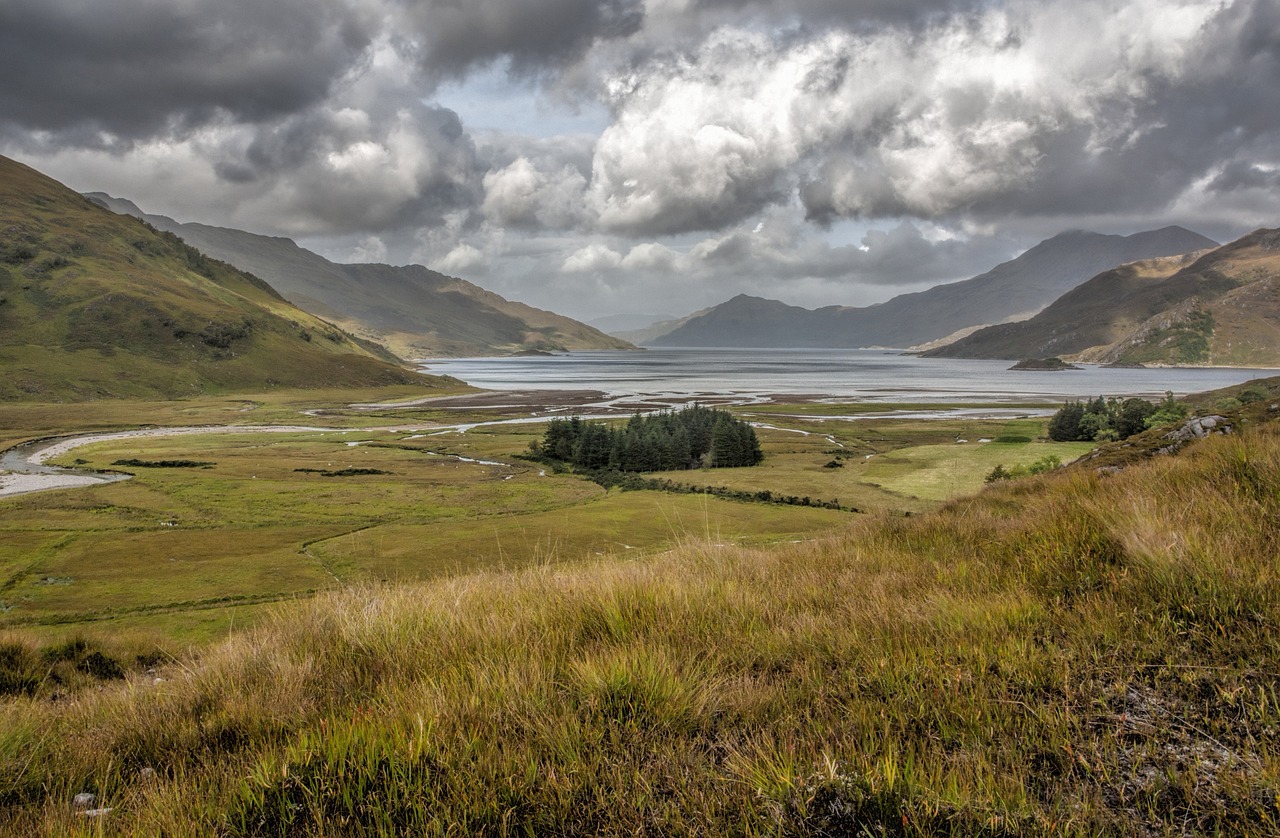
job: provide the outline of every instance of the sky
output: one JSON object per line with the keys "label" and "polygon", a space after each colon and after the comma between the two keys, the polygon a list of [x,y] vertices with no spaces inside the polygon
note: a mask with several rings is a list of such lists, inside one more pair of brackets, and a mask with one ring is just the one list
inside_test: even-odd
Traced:
{"label": "sky", "polygon": [[680,316],[745,292],[802,306],[863,305],[981,272],[1068,228],[1121,235],[1177,223],[1224,242],[1260,226],[1280,226],[1280,0],[271,0],[6,0],[0,6],[0,151],[79,189],[129,198],[151,213],[291,238],[333,260],[423,264],[519,300],[586,320],[613,314]]}

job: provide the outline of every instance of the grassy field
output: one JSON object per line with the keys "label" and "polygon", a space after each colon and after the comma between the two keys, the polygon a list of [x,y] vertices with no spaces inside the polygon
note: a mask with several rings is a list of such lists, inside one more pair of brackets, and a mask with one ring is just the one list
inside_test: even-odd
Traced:
{"label": "grassy field", "polygon": [[103,400],[84,402],[20,402],[0,401],[0,450],[29,439],[55,435],[129,429],[145,425],[166,426],[252,424],[302,424],[323,427],[381,426],[401,421],[427,421],[432,418],[446,418],[452,422],[457,413],[422,408],[400,415],[343,409],[348,404],[374,401],[411,400],[425,397],[454,395],[472,392],[471,388],[450,379],[435,378],[418,385],[391,388],[298,390],[286,389],[229,396],[202,396],[169,400]]}
{"label": "grassy field", "polygon": [[[176,650],[255,623],[270,604],[353,583],[418,580],[437,576],[659,552],[692,539],[741,545],[803,540],[848,526],[848,513],[657,492],[608,492],[589,482],[517,458],[541,433],[541,425],[488,425],[458,433],[449,424],[519,416],[519,411],[446,410],[425,405],[406,410],[356,411],[344,404],[419,398],[417,387],[363,392],[279,392],[233,398],[205,397],[176,402],[104,402],[87,405],[6,404],[0,414],[13,439],[150,425],[303,424],[331,429],[317,432],[216,434],[117,440],[76,448],[55,463],[132,472],[129,482],[0,499],[0,625],[55,643],[78,634]],[[921,512],[953,494],[977,488],[993,464],[1028,462],[1051,450],[1067,459],[1087,447],[1031,442],[1044,430],[1041,419],[1004,421],[879,419],[872,423],[796,415],[772,417],[760,432],[768,458],[762,467],[674,473],[669,476],[685,485],[711,485],[831,500],[866,511]],[[196,462],[188,467],[148,468],[119,463]],[[980,445],[982,435],[1027,441]]]}
{"label": "grassy field", "polygon": [[[846,515],[826,510],[764,509],[722,500],[651,492],[610,493],[576,476],[556,474],[515,458],[539,432],[535,427],[514,425],[443,434],[377,431],[358,427],[330,432],[226,434],[118,440],[77,448],[57,463],[133,472],[132,480],[86,489],[41,493],[0,500],[0,627],[19,627],[51,641],[81,632],[110,637],[126,622],[134,642],[198,643],[259,618],[260,605],[354,582],[405,580],[551,562],[574,562],[608,553],[627,555],[662,550],[687,539],[712,537],[738,543],[804,538],[844,525]],[[272,418],[294,420],[300,405],[287,401],[258,408]],[[127,424],[128,409],[102,410],[100,429]],[[228,406],[214,399],[194,406],[199,419],[212,419]],[[119,461],[204,463],[200,466],[153,468],[119,465]],[[192,422],[192,414],[170,411],[168,421]]]}
{"label": "grassy field", "polygon": [[[1275,545],[1280,542],[1280,430],[1261,404],[1235,434],[1192,443],[1179,455],[1136,460],[1140,440],[1118,473],[1098,474],[1092,464],[995,486],[922,515],[846,515],[843,529],[798,543],[754,547],[688,536],[647,554],[413,582],[348,586],[305,601],[277,603],[259,626],[182,661],[115,678],[87,644],[37,648],[27,636],[12,635],[0,646],[13,680],[58,666],[76,700],[48,701],[48,684],[0,704],[0,830],[15,834],[117,831],[125,834],[1094,835],[1275,834],[1280,828],[1280,585],[1276,584]],[[113,811],[99,819],[78,817],[70,800],[83,791]],[[288,440],[327,463],[320,441]],[[358,562],[369,542],[341,547]]]}
{"label": "grassy field", "polygon": [[655,476],[691,485],[718,486],[754,492],[764,490],[870,510],[888,509],[915,513],[935,507],[941,501],[978,490],[995,465],[1026,465],[1051,454],[1066,463],[1095,447],[1088,443],[1052,443],[1041,439],[1045,419],[992,420],[936,420],[880,419],[873,422],[806,419],[801,421],[771,419],[757,432],[769,457],[757,467],[693,472],[665,472]]}

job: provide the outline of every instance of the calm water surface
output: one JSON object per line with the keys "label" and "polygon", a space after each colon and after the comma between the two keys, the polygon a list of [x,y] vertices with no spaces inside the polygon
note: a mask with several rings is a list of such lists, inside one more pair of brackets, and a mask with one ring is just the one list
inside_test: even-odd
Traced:
{"label": "calm water surface", "polygon": [[1008,361],[930,359],[903,355],[899,350],[653,349],[639,352],[582,352],[551,356],[428,360],[421,362],[425,371],[453,376],[475,386],[492,389],[548,389],[601,390],[613,397],[655,398],[701,396],[819,395],[836,399],[879,402],[1050,402],[1101,395],[1159,396],[1169,390],[1178,395],[1238,384],[1253,378],[1280,374],[1280,370],[1240,369],[1107,369],[1090,365],[1079,371],[1045,372],[1010,372]]}

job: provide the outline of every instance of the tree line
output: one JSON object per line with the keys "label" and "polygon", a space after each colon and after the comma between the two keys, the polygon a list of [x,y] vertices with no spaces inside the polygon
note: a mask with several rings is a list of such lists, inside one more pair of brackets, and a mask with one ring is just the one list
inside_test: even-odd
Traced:
{"label": "tree line", "polygon": [[644,472],[678,470],[705,467],[736,467],[757,465],[764,458],[754,428],[725,411],[694,405],[685,409],[646,416],[636,414],[621,428],[576,417],[549,421],[542,439],[531,444],[532,454],[538,458],[564,462],[585,470],[607,469],[625,472]]}
{"label": "tree line", "polygon": [[1108,441],[1124,439],[1148,428],[1171,424],[1186,417],[1189,409],[1168,393],[1163,401],[1157,404],[1141,398],[1107,399],[1100,396],[1088,402],[1075,401],[1065,403],[1050,420],[1047,431],[1049,438],[1055,441]]}

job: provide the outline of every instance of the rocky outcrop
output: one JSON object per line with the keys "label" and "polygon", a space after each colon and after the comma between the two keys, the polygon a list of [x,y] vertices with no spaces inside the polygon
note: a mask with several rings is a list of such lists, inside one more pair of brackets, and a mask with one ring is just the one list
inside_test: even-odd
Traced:
{"label": "rocky outcrop", "polygon": [[1212,434],[1231,434],[1234,429],[1233,423],[1226,417],[1217,414],[1208,416],[1191,418],[1176,429],[1165,434],[1163,438],[1172,441],[1170,445],[1156,449],[1154,453],[1161,454],[1174,454],[1187,442],[1206,437]]}

